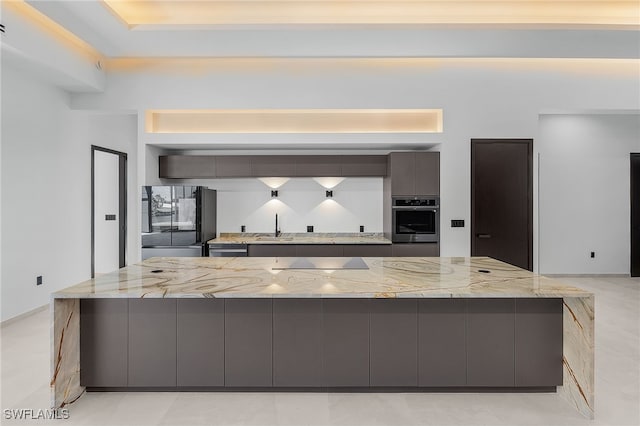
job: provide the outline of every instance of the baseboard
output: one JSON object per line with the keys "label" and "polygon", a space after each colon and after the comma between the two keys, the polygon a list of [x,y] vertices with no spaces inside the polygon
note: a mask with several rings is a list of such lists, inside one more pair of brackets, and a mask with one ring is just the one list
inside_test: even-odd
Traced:
{"label": "baseboard", "polygon": [[8,319],[0,323],[0,328],[4,328],[12,324],[25,318],[48,309],[49,305],[48,303],[46,304],[31,310]]}

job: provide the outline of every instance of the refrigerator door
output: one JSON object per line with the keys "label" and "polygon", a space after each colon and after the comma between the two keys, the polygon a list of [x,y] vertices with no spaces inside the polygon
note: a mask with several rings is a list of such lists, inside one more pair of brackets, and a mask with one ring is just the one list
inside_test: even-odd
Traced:
{"label": "refrigerator door", "polygon": [[171,246],[187,246],[202,242],[198,239],[198,210],[200,207],[198,186],[174,186],[173,189],[173,194],[171,222],[172,237],[171,242]]}
{"label": "refrigerator door", "polygon": [[142,246],[171,246],[172,212],[172,187],[168,186],[144,186],[142,190]]}

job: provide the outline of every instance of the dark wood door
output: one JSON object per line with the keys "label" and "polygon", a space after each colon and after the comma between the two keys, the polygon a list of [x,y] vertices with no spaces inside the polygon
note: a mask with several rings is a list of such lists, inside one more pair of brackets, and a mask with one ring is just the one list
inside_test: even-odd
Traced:
{"label": "dark wood door", "polygon": [[640,276],[640,153],[632,153],[631,156],[631,238],[631,276],[635,277]]}
{"label": "dark wood door", "polygon": [[471,139],[471,256],[488,256],[528,270],[533,270],[533,200],[532,173],[533,139],[504,140]]}

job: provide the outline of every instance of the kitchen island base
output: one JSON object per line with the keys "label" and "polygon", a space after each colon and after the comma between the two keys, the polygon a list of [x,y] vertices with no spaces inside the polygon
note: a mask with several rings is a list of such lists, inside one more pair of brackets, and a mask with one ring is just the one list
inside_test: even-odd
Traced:
{"label": "kitchen island base", "polygon": [[[446,391],[524,392],[556,390],[584,415],[593,418],[593,296],[578,289],[550,289],[537,283],[537,294],[508,296],[493,289],[471,295],[449,296],[416,292],[355,295],[330,294],[289,297],[283,294],[244,295],[176,295],[165,292],[163,297],[126,297],[104,293],[71,297],[54,298],[54,371],[52,395],[54,407],[62,407],[81,396],[84,390],[133,390],[294,391],[423,392]],[[285,271],[271,277],[289,281],[296,273],[308,280],[326,272]],[[337,271],[331,278],[338,284],[340,275],[355,276],[363,271]],[[411,260],[413,266],[442,261],[428,258]],[[202,285],[202,274],[190,274],[190,284]],[[366,258],[370,266],[387,258]],[[211,276],[220,276],[219,268]],[[491,268],[484,262],[481,269]],[[155,263],[144,267],[157,268]]]}

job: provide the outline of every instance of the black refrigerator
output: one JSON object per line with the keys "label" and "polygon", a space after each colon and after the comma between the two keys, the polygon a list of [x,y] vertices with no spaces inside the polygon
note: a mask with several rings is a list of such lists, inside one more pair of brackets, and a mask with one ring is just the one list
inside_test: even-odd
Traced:
{"label": "black refrigerator", "polygon": [[200,186],[142,186],[142,220],[141,224],[142,234],[142,260],[156,256],[168,256],[193,257],[208,256],[208,248],[207,241],[216,237],[216,212],[217,196],[216,191]]}

